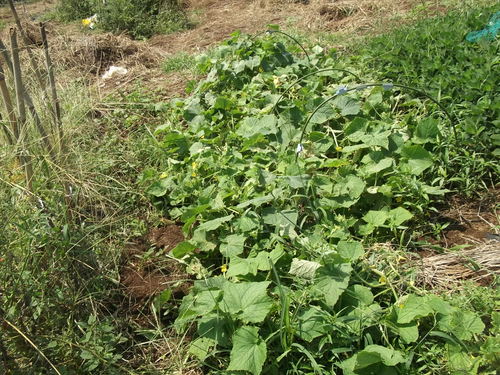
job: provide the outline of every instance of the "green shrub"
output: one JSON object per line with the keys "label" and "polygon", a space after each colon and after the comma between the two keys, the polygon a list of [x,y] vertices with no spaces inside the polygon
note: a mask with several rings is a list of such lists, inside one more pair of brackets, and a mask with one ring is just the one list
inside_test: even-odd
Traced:
{"label": "green shrub", "polygon": [[106,4],[99,9],[99,26],[105,30],[115,32],[125,32],[136,38],[146,38],[151,36],[155,33],[166,33],[175,31],[186,27],[188,23],[185,15],[177,1],[178,0],[108,0]]}
{"label": "green shrub", "polygon": [[137,39],[147,38],[156,33],[170,33],[187,27],[189,23],[185,13],[177,0],[109,0],[104,3],[94,0],[61,0],[58,10],[59,16],[62,20],[69,21],[82,19],[90,16],[94,14],[98,14],[98,25],[102,30],[118,33],[124,32]]}
{"label": "green shrub", "polygon": [[85,18],[90,16],[94,14],[96,10],[96,4],[95,0],[61,0],[57,8],[57,12],[61,20],[67,21],[71,21]]}

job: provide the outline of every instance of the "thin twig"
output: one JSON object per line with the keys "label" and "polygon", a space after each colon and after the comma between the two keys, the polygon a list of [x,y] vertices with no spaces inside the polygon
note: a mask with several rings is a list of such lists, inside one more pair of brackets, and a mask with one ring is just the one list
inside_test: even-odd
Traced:
{"label": "thin twig", "polygon": [[28,337],[20,330],[13,324],[9,321],[3,317],[3,321],[13,329],[29,343],[38,353],[42,356],[58,375],[62,375],[55,366],[32,340]]}

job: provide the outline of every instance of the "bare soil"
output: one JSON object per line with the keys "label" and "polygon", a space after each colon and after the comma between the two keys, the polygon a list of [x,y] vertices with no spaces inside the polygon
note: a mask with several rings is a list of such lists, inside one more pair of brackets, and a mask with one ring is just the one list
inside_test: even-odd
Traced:
{"label": "bare soil", "polygon": [[[133,243],[129,244],[123,256],[121,272],[121,282],[124,294],[138,303],[143,303],[169,287],[172,291],[172,295],[177,299],[182,298],[188,291],[191,284],[189,275],[185,273],[181,264],[175,260],[164,255],[185,239],[180,227],[172,224],[159,228],[152,229],[149,234],[141,238],[136,239]],[[152,248],[154,255],[148,256],[145,254]]]}
{"label": "bare soil", "polygon": [[479,245],[493,241],[500,241],[499,233],[500,225],[498,213],[498,205],[500,201],[500,189],[491,189],[480,197],[474,199],[457,196],[451,198],[446,209],[442,211],[439,220],[443,222],[449,222],[450,224],[444,232],[441,238],[441,242],[444,247],[448,248],[460,245]]}

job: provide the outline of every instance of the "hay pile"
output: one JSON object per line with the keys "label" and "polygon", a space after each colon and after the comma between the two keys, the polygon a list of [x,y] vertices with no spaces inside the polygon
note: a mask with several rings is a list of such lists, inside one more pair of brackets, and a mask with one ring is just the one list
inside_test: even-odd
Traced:
{"label": "hay pile", "polygon": [[108,33],[107,34],[87,35],[75,38],[71,37],[61,37],[53,41],[53,51],[56,56],[54,59],[68,69],[76,68],[82,74],[89,74],[100,75],[106,71],[111,65],[120,65],[128,68],[138,66],[145,68],[152,68],[159,65],[159,63],[163,58],[163,54],[158,50],[149,46],[144,43],[131,40],[127,37]]}

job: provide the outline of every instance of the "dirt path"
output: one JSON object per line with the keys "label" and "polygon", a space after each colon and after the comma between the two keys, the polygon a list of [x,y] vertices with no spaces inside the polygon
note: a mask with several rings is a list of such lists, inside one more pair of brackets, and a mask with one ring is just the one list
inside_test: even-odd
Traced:
{"label": "dirt path", "polygon": [[[227,38],[237,30],[247,33],[254,33],[265,30],[267,24],[279,24],[283,29],[293,32],[307,32],[311,34],[322,34],[329,38],[333,32],[356,34],[364,33],[386,27],[389,21],[396,22],[404,14],[412,10],[421,1],[415,0],[340,0],[336,1],[326,0],[185,0],[186,11],[194,23],[194,28],[167,35],[158,35],[145,42],[132,41],[125,36],[116,36],[96,31],[83,30],[79,23],[64,24],[54,21],[49,21],[49,39],[56,59],[69,74],[70,79],[86,76],[96,83],[101,97],[118,90],[123,92],[134,89],[138,84],[161,91],[161,96],[170,97],[183,94],[186,82],[191,78],[185,72],[163,73],[161,66],[163,61],[169,57],[182,52],[193,54],[199,53]],[[58,0],[43,0],[28,4],[17,3],[18,13],[25,22],[34,24],[44,14],[54,10]],[[128,69],[127,75],[105,81],[98,78],[110,65],[119,65]],[[0,21],[8,28],[13,21],[8,7],[0,8]],[[429,7],[426,11],[435,12],[440,10]]]}

